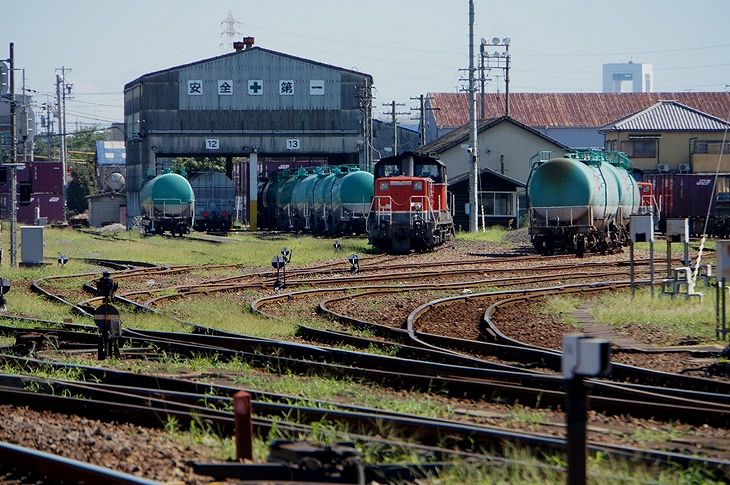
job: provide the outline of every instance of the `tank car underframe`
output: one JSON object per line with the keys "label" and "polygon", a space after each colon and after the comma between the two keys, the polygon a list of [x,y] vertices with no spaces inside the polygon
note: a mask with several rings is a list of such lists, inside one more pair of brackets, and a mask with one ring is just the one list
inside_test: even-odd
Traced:
{"label": "tank car underframe", "polygon": [[602,230],[593,225],[549,226],[534,226],[529,229],[533,246],[542,255],[553,255],[557,251],[563,251],[575,254],[580,257],[589,252],[604,254],[608,253],[621,252],[623,247],[629,245],[629,231],[623,224],[617,224],[613,221],[605,225]]}
{"label": "tank car underframe", "polygon": [[156,234],[160,235],[166,232],[170,232],[173,236],[178,235],[182,236],[190,232],[190,221],[186,218],[167,216],[158,216],[156,217],[143,219],[143,224],[145,228],[145,232],[149,234]]}

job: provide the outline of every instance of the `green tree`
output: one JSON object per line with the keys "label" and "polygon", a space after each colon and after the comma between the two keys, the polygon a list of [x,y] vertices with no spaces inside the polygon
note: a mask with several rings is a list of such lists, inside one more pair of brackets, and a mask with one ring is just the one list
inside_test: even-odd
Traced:
{"label": "green tree", "polygon": [[69,183],[67,189],[67,204],[69,215],[74,215],[82,213],[88,209],[88,201],[87,196],[91,195],[95,190],[95,172],[93,163],[77,163],[71,168],[72,179]]}
{"label": "green tree", "polygon": [[71,169],[72,179],[67,186],[67,205],[70,216],[82,213],[88,209],[88,201],[87,197],[95,192],[96,183],[95,170],[96,141],[104,140],[104,130],[95,126],[90,128],[78,131],[67,137],[67,148],[69,165]]}
{"label": "green tree", "polygon": [[179,157],[174,160],[174,165],[183,167],[189,177],[194,174],[202,171],[213,170],[225,173],[225,157],[203,157],[199,158],[191,157]]}

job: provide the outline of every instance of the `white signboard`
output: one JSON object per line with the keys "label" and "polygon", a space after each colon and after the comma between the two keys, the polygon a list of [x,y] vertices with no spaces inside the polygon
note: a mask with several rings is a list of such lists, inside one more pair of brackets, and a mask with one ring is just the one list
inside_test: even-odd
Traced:
{"label": "white signboard", "polygon": [[310,95],[321,96],[325,95],[325,84],[324,80],[310,80]]}
{"label": "white signboard", "polygon": [[229,96],[233,95],[233,80],[218,80],[218,95],[220,96],[225,95]]}
{"label": "white signboard", "polygon": [[294,96],[294,80],[279,80],[279,94],[283,96]]}
{"label": "white signboard", "polygon": [[298,139],[287,139],[287,149],[290,150],[299,150],[300,148],[300,140]]}
{"label": "white signboard", "polygon": [[217,150],[220,148],[219,139],[206,139],[205,142],[205,148],[208,150]]}
{"label": "white signboard", "polygon": [[203,95],[203,80],[187,80],[187,94],[192,96],[195,95]]}

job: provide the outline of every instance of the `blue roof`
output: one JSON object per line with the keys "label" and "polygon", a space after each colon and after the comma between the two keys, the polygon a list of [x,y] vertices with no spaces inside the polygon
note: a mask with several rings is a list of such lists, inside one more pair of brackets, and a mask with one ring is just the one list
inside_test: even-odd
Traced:
{"label": "blue roof", "polygon": [[126,151],[124,142],[120,141],[96,141],[96,151],[97,163],[101,165],[126,165]]}

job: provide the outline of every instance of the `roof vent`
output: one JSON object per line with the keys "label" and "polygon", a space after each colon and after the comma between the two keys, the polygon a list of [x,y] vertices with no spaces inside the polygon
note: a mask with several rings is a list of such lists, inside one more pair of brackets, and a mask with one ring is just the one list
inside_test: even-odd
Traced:
{"label": "roof vent", "polygon": [[255,43],[254,37],[244,37],[242,41],[237,41],[233,43],[233,48],[234,46],[235,51],[239,52],[243,50],[249,49],[254,46],[254,41]]}

